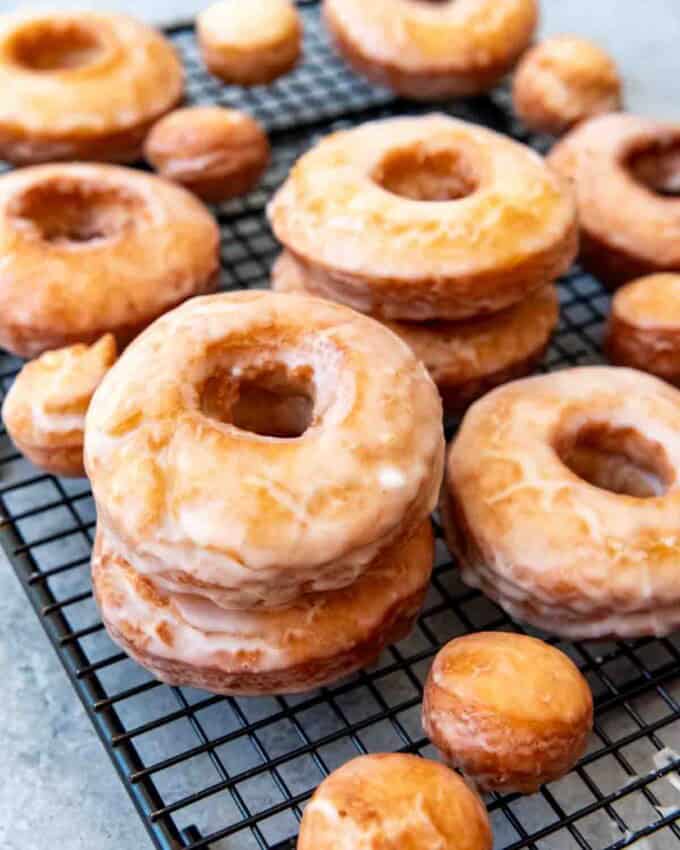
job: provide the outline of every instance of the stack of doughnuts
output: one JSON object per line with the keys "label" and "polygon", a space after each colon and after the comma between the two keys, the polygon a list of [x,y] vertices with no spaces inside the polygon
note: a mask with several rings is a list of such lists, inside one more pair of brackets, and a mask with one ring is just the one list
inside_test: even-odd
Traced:
{"label": "stack of doughnuts", "polygon": [[196,298],[159,319],[131,344],[101,383],[87,413],[84,460],[97,505],[98,525],[92,564],[94,589],[106,627],[115,641],[161,680],[231,694],[296,692],[326,684],[368,663],[389,643],[404,636],[417,618],[433,565],[433,538],[428,516],[436,501],[442,476],[443,444],[440,401],[428,373],[407,346],[383,326],[347,308],[305,296],[242,292]]}
{"label": "stack of doughnuts", "polygon": [[577,233],[574,201],[565,181],[546,167],[542,159],[528,148],[482,127],[441,115],[380,120],[328,136],[299,160],[267,210],[274,231],[285,250],[273,270],[272,283],[274,290],[307,292],[338,301],[383,320],[414,349],[434,377],[449,412],[459,411],[480,394],[498,384],[526,374],[541,358],[559,314],[554,280],[569,267],[576,251]]}

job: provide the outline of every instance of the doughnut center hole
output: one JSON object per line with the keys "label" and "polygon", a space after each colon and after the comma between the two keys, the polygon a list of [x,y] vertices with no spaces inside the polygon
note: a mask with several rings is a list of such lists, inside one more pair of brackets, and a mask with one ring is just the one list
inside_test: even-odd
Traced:
{"label": "doughnut center hole", "polygon": [[201,410],[208,417],[258,435],[283,439],[295,439],[301,437],[313,422],[315,397],[312,368],[308,366],[291,369],[283,364],[273,363],[266,366],[243,367],[237,366],[219,368],[204,383],[200,397]]}
{"label": "doughnut center hole", "polygon": [[474,169],[462,151],[450,147],[434,149],[430,149],[425,145],[416,145],[393,151],[385,156],[372,175],[374,181],[385,190],[395,195],[416,201],[433,202],[447,202],[463,198],[471,194],[477,189],[478,183]]}
{"label": "doughnut center hole", "polygon": [[134,225],[135,220],[144,214],[144,200],[128,190],[92,184],[83,181],[59,180],[33,185],[10,204],[10,214],[19,225],[33,227],[44,241],[57,245],[90,243],[111,239]]}
{"label": "doughnut center hole", "polygon": [[12,47],[12,51],[14,62],[27,70],[38,72],[69,71],[95,64],[100,58],[105,46],[94,31],[80,22],[55,20],[29,23],[16,33]]}
{"label": "doughnut center hole", "polygon": [[656,194],[663,197],[680,198],[680,139],[675,139],[670,142],[658,142],[632,153],[628,158],[626,164],[629,172],[635,180]]}
{"label": "doughnut center hole", "polygon": [[575,474],[593,486],[615,493],[640,498],[650,498],[663,496],[674,481],[674,473],[662,445],[647,438],[634,429],[611,426],[603,423],[591,423],[582,426],[575,431],[568,431],[558,438],[555,448],[562,462]]}

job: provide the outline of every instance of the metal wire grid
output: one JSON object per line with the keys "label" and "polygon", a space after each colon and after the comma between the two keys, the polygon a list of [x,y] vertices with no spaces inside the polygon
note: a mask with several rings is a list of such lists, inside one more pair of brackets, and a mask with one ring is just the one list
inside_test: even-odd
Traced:
{"label": "metal wire grid", "polygon": [[[324,775],[358,753],[393,750],[435,755],[422,733],[419,718],[422,685],[433,656],[441,645],[456,635],[479,629],[521,629],[489,600],[463,586],[440,538],[437,544],[437,565],[424,610],[413,635],[385,652],[374,666],[333,687],[296,697],[229,699],[160,684],[115,648],[104,631],[91,595],[88,565],[96,519],[87,481],[69,481],[41,474],[17,453],[0,425],[0,508],[7,518],[0,525],[0,541],[157,848],[210,848],[289,850],[306,800]],[[574,772],[531,797],[490,795],[488,802],[498,847],[507,850],[619,850],[634,844],[642,850],[664,850],[678,845],[680,810],[680,638],[626,642],[565,644],[555,641],[584,671],[596,695],[596,726],[588,752]],[[187,65],[191,102],[218,101],[250,109],[275,131],[275,158],[261,189],[246,199],[220,208],[225,289],[265,286],[277,247],[262,214],[265,201],[295,158],[321,131],[408,107],[357,79],[329,55],[314,8],[305,8],[308,44],[306,64],[291,77],[264,91],[223,89],[203,74],[189,28],[172,30]],[[543,366],[548,369],[599,361],[603,320],[609,300],[597,282],[576,268],[560,283],[561,323]],[[507,94],[501,89],[493,98],[459,104],[454,112],[519,136],[507,109]],[[0,402],[21,364],[16,358],[0,353]]]}

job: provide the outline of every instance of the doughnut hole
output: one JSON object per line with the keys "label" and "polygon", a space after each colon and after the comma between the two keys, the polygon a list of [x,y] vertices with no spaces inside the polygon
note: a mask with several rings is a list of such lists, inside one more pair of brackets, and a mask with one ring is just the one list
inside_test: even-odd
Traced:
{"label": "doughnut hole", "polygon": [[10,215],[19,226],[34,228],[45,242],[61,245],[68,244],[80,244],[111,239],[133,226],[137,218],[144,214],[145,205],[142,198],[122,187],[108,187],[80,181],[54,180],[32,186],[13,200],[10,205]]}
{"label": "doughnut hole", "polygon": [[670,141],[658,141],[635,151],[629,155],[625,164],[629,172],[637,182],[641,183],[657,195],[680,198],[680,138],[676,138]]}
{"label": "doughnut hole", "polygon": [[447,202],[463,198],[472,194],[478,186],[478,178],[474,167],[462,151],[451,147],[435,149],[429,149],[424,145],[416,145],[406,148],[394,150],[385,156],[373,173],[373,180],[385,190],[395,195],[416,201],[434,202]]}
{"label": "doughnut hole", "polygon": [[663,496],[674,481],[674,472],[662,445],[649,439],[634,429],[618,427],[599,422],[586,424],[574,430],[566,429],[558,438],[555,449],[562,462],[575,474],[593,486],[618,494],[639,498],[651,498]]}
{"label": "doughnut hole", "polygon": [[29,22],[17,31],[10,49],[13,62],[26,70],[36,72],[70,71],[95,64],[102,58],[105,48],[101,38],[94,29],[86,26],[82,22],[63,20],[41,20]]}
{"label": "doughnut hole", "polygon": [[312,367],[299,367],[292,369],[281,363],[272,363],[267,365],[222,367],[213,372],[203,384],[200,395],[200,406],[203,413],[209,418],[232,425],[242,430],[262,436],[284,439],[294,439],[302,436],[312,424],[315,404],[315,394]]}

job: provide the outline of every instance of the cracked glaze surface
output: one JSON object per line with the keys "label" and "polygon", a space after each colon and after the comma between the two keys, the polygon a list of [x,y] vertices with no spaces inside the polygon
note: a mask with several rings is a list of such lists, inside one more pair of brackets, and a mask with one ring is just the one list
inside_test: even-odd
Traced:
{"label": "cracked glaze surface", "polygon": [[457,774],[441,764],[415,756],[402,754],[373,754],[353,759],[334,772],[321,783],[305,810],[298,841],[298,850],[373,850],[377,848],[410,850],[492,850],[492,836],[486,811],[481,801]]}
{"label": "cracked glaze surface", "polygon": [[[493,131],[442,115],[377,120],[351,130],[332,133],[299,159],[286,181],[270,203],[268,213],[275,234],[286,247],[315,271],[310,280],[316,294],[337,299],[363,312],[391,319],[460,319],[501,309],[523,299],[532,291],[553,280],[569,266],[576,250],[575,204],[568,186],[532,150]],[[389,192],[377,183],[394,157],[405,156],[416,181],[421,168],[433,163],[471,187],[471,191],[455,200],[416,200]]]}
{"label": "cracked glaze surface", "polygon": [[[242,291],[195,299],[160,319],[129,347],[96,392],[86,422],[85,457],[101,522],[117,550],[138,571],[170,589],[192,589],[226,608],[284,604],[302,592],[338,588],[352,583],[383,548],[425,519],[437,499],[443,455],[441,404],[434,384],[408,347],[385,327],[344,307],[308,297]],[[310,376],[314,403],[310,425],[299,438],[289,439],[261,436],[207,416],[201,409],[200,388],[217,368],[228,387],[275,366]]]}
{"label": "cracked glaze surface", "polygon": [[[666,635],[680,624],[680,595],[678,583],[678,555],[680,551],[680,392],[658,379],[634,370],[609,367],[583,367],[518,381],[491,392],[470,409],[449,451],[443,510],[449,546],[460,557],[463,579],[500,603],[512,615],[563,636],[577,638],[616,636]],[[663,466],[666,488],[630,464],[603,469],[614,487],[656,488],[647,499],[595,487],[565,466],[555,447],[565,433],[575,434],[584,429],[612,429],[621,455],[649,456],[655,469]]]}

